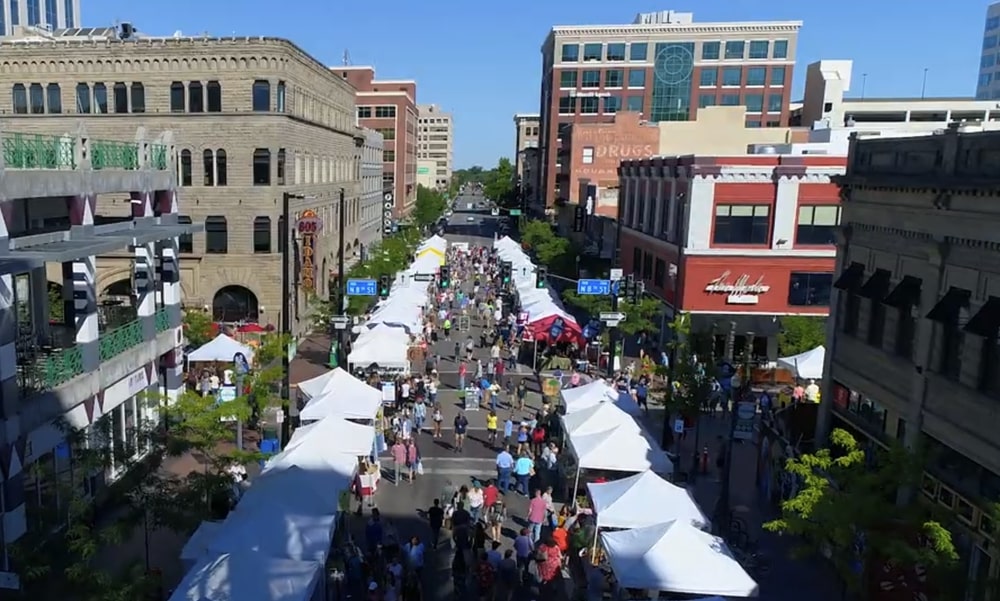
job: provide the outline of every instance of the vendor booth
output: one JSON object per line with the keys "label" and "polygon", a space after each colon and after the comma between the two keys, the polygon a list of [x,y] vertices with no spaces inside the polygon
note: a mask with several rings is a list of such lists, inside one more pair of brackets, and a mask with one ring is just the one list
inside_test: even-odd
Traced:
{"label": "vendor booth", "polygon": [[641,409],[629,393],[618,390],[603,380],[597,380],[587,384],[573,388],[562,389],[560,393],[565,407],[566,413],[569,414],[604,403],[612,403],[621,410],[634,417],[641,415]]}
{"label": "vendor booth", "polygon": [[587,486],[598,528],[640,528],[675,520],[689,523],[700,529],[710,528],[710,523],[688,490],[665,480],[653,472],[646,471],[623,479],[601,483],[589,483]]}
{"label": "vendor booth", "polygon": [[817,380],[823,377],[823,369],[825,358],[825,347],[821,345],[808,351],[788,357],[778,358],[777,363],[779,368],[788,369],[798,380],[811,379]]}
{"label": "vendor booth", "polygon": [[286,446],[282,454],[295,452],[301,448],[301,452],[319,455],[334,454],[341,454],[357,456],[369,456],[372,452],[376,430],[371,426],[358,424],[338,417],[330,417],[296,429]]}
{"label": "vendor booth", "polygon": [[637,431],[625,426],[619,426],[614,428],[589,434],[573,435],[569,436],[569,446],[576,460],[574,484],[571,493],[571,498],[576,498],[581,476],[583,470],[599,470],[615,472],[636,473],[648,470],[658,474],[669,475],[673,474],[673,464],[667,454],[641,429]]}
{"label": "vendor booth", "polygon": [[170,601],[224,601],[243,600],[266,601],[322,601],[326,599],[323,565],[314,561],[300,561],[270,557],[260,553],[244,550],[204,557],[193,569],[188,572],[170,597]]}
{"label": "vendor booth", "polygon": [[320,390],[319,394],[311,395],[299,415],[301,422],[309,422],[321,420],[327,417],[362,420],[369,422],[374,420],[381,406],[381,391],[356,378],[340,367],[318,378],[326,378],[325,384],[321,387],[310,385],[317,378],[300,384],[300,390],[305,391],[303,387],[307,384],[310,390]]}
{"label": "vendor booth", "polygon": [[[326,515],[337,512],[339,498],[339,491],[350,487],[354,476],[353,472],[341,474],[342,479],[331,481],[330,473],[317,473],[297,465],[280,470],[270,470],[257,478],[238,502],[236,512],[273,509],[278,506],[294,514],[311,515]],[[348,456],[356,466],[356,458]],[[342,463],[345,468],[349,465],[346,460]]]}
{"label": "vendor booth", "polygon": [[234,339],[224,334],[219,334],[216,338],[191,352],[186,355],[186,359],[190,362],[209,362],[232,363],[236,354],[241,354],[246,358],[247,362],[252,364],[254,356],[254,351],[250,346],[242,344]]}
{"label": "vendor booth", "polygon": [[633,432],[637,434],[641,434],[641,426],[632,416],[610,403],[601,403],[586,409],[567,414],[562,417],[563,431],[569,436],[583,436],[620,428],[622,432]]}
{"label": "vendor booth", "polygon": [[702,531],[686,522],[678,520],[642,528],[602,533],[601,538],[608,562],[619,587],[693,595],[716,595],[728,598],[745,598],[758,596],[758,585],[738,563],[723,540]]}

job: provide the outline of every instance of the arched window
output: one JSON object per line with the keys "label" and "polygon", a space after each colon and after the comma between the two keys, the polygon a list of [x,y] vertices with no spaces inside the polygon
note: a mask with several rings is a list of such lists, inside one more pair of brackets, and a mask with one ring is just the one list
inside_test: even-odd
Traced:
{"label": "arched window", "polygon": [[206,108],[207,112],[222,112],[221,84],[217,81],[208,81],[206,85]]}
{"label": "arched window", "polygon": [[201,82],[193,81],[188,84],[188,99],[189,103],[188,108],[188,112],[195,113],[199,113],[204,112],[204,90]]}
{"label": "arched window", "polygon": [[13,99],[13,109],[15,114],[28,114],[28,100],[26,87],[22,84],[18,83],[13,85],[12,93]]}
{"label": "arched window", "polygon": [[183,82],[176,81],[171,83],[170,88],[170,112],[185,112],[185,87]]}
{"label": "arched window", "polygon": [[270,98],[271,88],[270,83],[266,80],[256,80],[252,86],[252,110],[256,112],[270,112]]}
{"label": "arched window", "polygon": [[131,82],[131,113],[145,113],[145,94],[144,85],[139,82]]}
{"label": "arched window", "polygon": [[206,243],[205,252],[213,254],[226,254],[228,251],[228,230],[227,221],[224,216],[207,216],[205,222],[205,227]]}
{"label": "arched window", "polygon": [[179,184],[182,186],[192,186],[192,155],[190,150],[185,149],[181,151],[179,166],[180,171]]}
{"label": "arched window", "polygon": [[265,216],[259,216],[254,219],[253,226],[253,252],[256,254],[270,254],[272,245],[271,242],[271,221],[269,217]]}
{"label": "arched window", "polygon": [[227,186],[227,158],[226,151],[222,149],[218,149],[215,153],[216,167],[216,186]]}
{"label": "arched window", "polygon": [[253,185],[271,185],[271,175],[270,171],[271,165],[271,154],[268,148],[256,148],[253,154]]}
{"label": "arched window", "polygon": [[279,81],[277,87],[277,112],[286,112],[286,85],[284,81]]}
{"label": "arched window", "polygon": [[213,186],[215,181],[215,164],[213,151],[209,149],[204,149],[203,155],[204,186]]}
{"label": "arched window", "polygon": [[213,299],[213,320],[224,322],[248,322],[253,323],[257,322],[259,314],[259,303],[257,297],[249,290],[241,286],[232,285],[221,288],[215,295]]}

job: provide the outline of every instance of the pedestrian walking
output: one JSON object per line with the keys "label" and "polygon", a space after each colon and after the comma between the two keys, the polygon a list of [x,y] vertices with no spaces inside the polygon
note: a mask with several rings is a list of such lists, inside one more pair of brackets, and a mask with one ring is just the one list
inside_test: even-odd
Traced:
{"label": "pedestrian walking", "polygon": [[505,494],[511,489],[511,476],[516,462],[506,446],[498,454],[496,458],[498,488]]}
{"label": "pedestrian walking", "polygon": [[468,420],[463,411],[460,410],[453,423],[454,427],[455,447],[455,452],[459,453],[463,452],[464,441],[466,437],[468,425]]}
{"label": "pedestrian walking", "polygon": [[393,458],[394,472],[394,476],[393,481],[395,486],[398,486],[403,474],[407,468],[406,464],[408,452],[406,446],[404,445],[402,437],[397,437],[391,448],[391,453]]}
{"label": "pedestrian walking", "polygon": [[442,431],[443,413],[440,404],[435,404],[432,416],[433,430],[432,437],[438,439],[442,438]]}
{"label": "pedestrian walking", "polygon": [[440,499],[435,498],[432,505],[427,511],[429,525],[431,530],[431,547],[437,550],[440,539],[440,535],[444,522],[444,510],[441,506]]}
{"label": "pedestrian walking", "polygon": [[543,496],[542,489],[536,489],[535,494],[529,503],[528,512],[527,516],[531,531],[532,542],[536,543],[541,539],[542,525],[546,522],[548,513],[548,504]]}
{"label": "pedestrian walking", "polygon": [[487,446],[495,447],[497,443],[498,417],[495,410],[491,409],[486,417],[487,439]]}

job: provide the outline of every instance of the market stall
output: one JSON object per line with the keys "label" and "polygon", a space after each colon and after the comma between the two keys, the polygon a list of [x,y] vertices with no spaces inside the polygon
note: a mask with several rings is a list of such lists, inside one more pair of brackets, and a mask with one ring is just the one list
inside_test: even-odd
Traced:
{"label": "market stall", "polygon": [[[339,483],[330,481],[328,474],[319,474],[301,466],[293,465],[285,469],[268,471],[257,478],[238,502],[236,511],[241,512],[267,509],[279,506],[292,513],[306,515],[324,515],[337,512],[339,498],[339,491],[350,487],[354,476],[354,472],[339,474],[342,478]],[[343,466],[346,470],[350,464],[345,459]],[[357,460],[351,457],[354,466]]]}
{"label": "market stall", "polygon": [[567,436],[583,436],[620,428],[620,432],[633,432],[641,435],[641,426],[633,417],[613,404],[609,403],[603,403],[562,416],[563,430]]}
{"label": "market stall", "polygon": [[254,351],[250,346],[243,344],[224,334],[219,334],[217,337],[186,355],[187,362],[209,362],[232,363],[236,354],[242,354],[251,365],[253,363]]}
{"label": "market stall", "polygon": [[216,554],[203,557],[197,565],[187,573],[170,597],[170,601],[222,601],[243,600],[266,601],[322,601],[326,599],[326,590],[322,563],[312,561],[300,561],[270,557],[264,554],[247,550]]}
{"label": "market stall", "polygon": [[209,553],[237,553],[243,551],[253,551],[269,557],[318,562],[324,564],[327,559],[337,520],[337,506],[332,507],[327,515],[308,515],[295,512],[281,505],[271,507],[235,511],[230,514],[217,534],[208,545]]}
{"label": "market stall", "polygon": [[822,378],[826,349],[821,345],[813,349],[791,356],[777,359],[778,367],[789,370],[796,378],[801,380],[808,379],[818,379]]}
{"label": "market stall", "polygon": [[622,425],[611,429],[588,434],[569,437],[570,448],[576,460],[574,484],[571,493],[571,499],[576,498],[581,476],[583,470],[602,470],[615,472],[636,473],[649,470],[659,474],[669,475],[673,473],[673,465],[666,453],[660,450],[644,431],[635,431]]}
{"label": "market stall", "polygon": [[291,437],[282,454],[290,454],[296,451],[318,455],[335,454],[343,454],[356,456],[368,456],[372,452],[376,430],[372,426],[359,424],[337,417],[330,417],[313,423],[297,428]]}
{"label": "market stall", "polygon": [[612,403],[617,407],[635,418],[641,415],[641,409],[629,393],[618,390],[603,380],[597,380],[590,383],[572,388],[564,388],[560,392],[567,415],[604,403]]}
{"label": "market stall", "polygon": [[318,378],[327,378],[322,387],[315,386],[308,381],[299,385],[301,391],[306,392],[303,386],[307,384],[310,391],[319,390],[319,394],[310,396],[299,416],[302,422],[309,422],[321,420],[327,417],[338,417],[346,419],[364,420],[370,423],[376,416],[381,406],[381,391],[360,380],[341,368],[338,368]]}
{"label": "market stall", "polygon": [[709,529],[710,523],[688,490],[665,480],[650,470],[623,479],[601,483],[588,483],[587,487],[598,527],[627,529],[640,528],[674,520],[685,521],[701,529]]}

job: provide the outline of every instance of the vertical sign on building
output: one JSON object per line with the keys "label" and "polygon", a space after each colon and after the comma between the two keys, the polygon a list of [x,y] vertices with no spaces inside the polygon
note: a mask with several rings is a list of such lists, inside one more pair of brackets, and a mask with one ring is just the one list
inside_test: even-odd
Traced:
{"label": "vertical sign on building", "polygon": [[301,215],[297,223],[297,229],[301,237],[302,258],[300,268],[300,280],[302,288],[308,293],[315,293],[316,264],[314,260],[315,250],[315,238],[322,228],[322,221],[314,211],[306,210]]}
{"label": "vertical sign on building", "polygon": [[390,192],[384,193],[383,216],[383,236],[390,236],[393,232],[393,221],[394,195]]}

